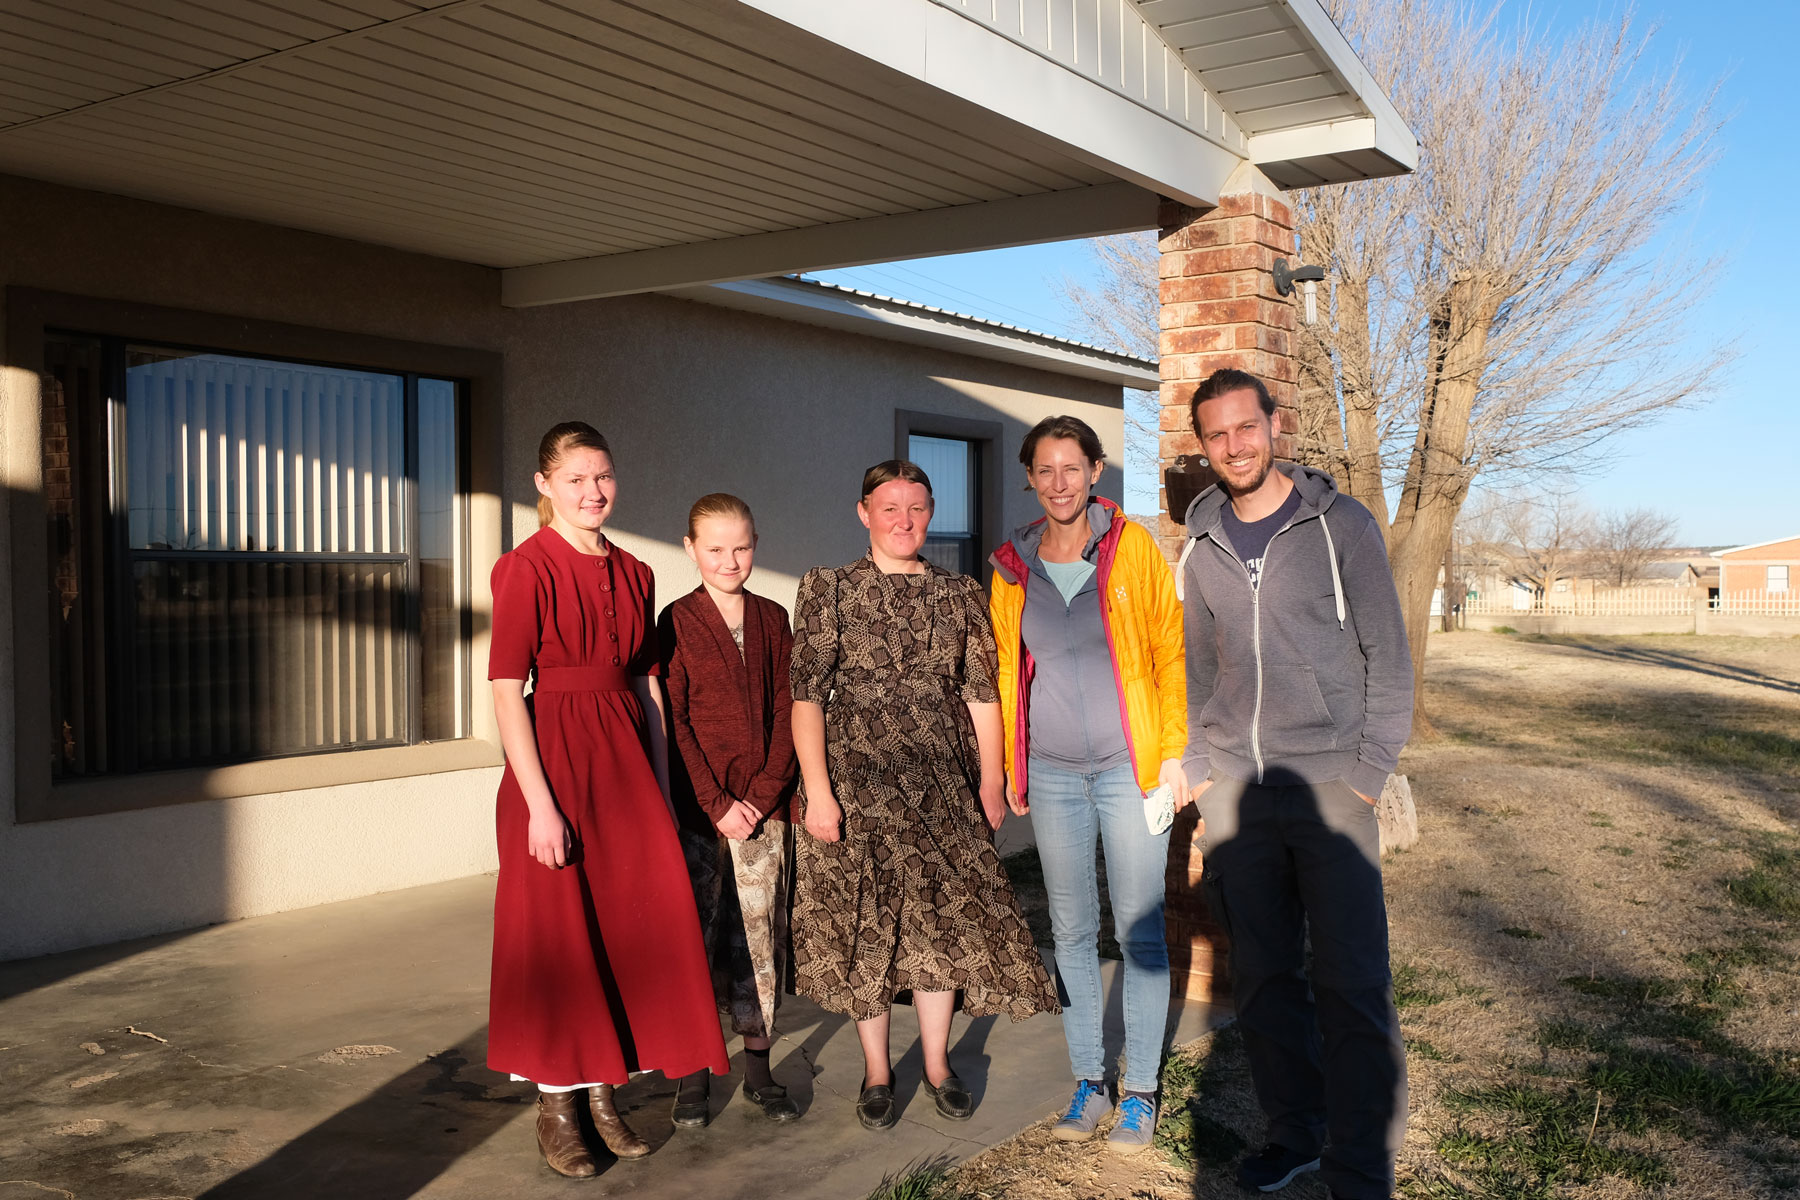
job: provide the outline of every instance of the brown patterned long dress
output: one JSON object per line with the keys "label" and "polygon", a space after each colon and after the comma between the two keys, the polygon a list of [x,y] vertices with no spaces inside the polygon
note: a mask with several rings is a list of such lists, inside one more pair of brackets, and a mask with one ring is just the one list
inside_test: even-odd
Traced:
{"label": "brown patterned long dress", "polygon": [[805,575],[798,594],[792,666],[792,698],[824,706],[828,770],[844,819],[843,840],[829,843],[798,835],[792,938],[796,991],[826,1008],[861,1021],[887,1012],[899,992],[960,990],[969,1015],[1005,1013],[1015,1021],[1057,1009],[1055,994],[1000,864],[979,801],[980,758],[967,703],[996,703],[996,652],[984,595],[976,580],[931,566],[922,575],[883,574],[868,557],[842,568],[816,568]]}

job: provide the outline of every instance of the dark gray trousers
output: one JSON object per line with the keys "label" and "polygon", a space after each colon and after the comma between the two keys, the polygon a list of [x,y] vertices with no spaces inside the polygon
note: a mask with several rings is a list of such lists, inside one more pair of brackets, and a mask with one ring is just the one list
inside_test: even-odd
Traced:
{"label": "dark gray trousers", "polygon": [[[1204,884],[1211,911],[1228,933],[1232,994],[1257,1096],[1269,1122],[1268,1140],[1303,1154],[1320,1154],[1322,1179],[1334,1193],[1349,1200],[1384,1200],[1392,1194],[1395,1160],[1408,1115],[1404,1050],[1393,1000],[1376,814],[1346,783],[1257,785],[1219,778],[1199,799],[1204,829]],[[1310,987],[1304,949],[1310,935]]]}

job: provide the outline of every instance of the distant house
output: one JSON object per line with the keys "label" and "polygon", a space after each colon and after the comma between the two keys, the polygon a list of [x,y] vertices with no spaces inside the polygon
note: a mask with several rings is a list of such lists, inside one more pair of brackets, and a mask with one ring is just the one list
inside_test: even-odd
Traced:
{"label": "distant house", "polygon": [[1720,587],[1724,593],[1751,592],[1785,593],[1800,589],[1800,535],[1792,535],[1784,538],[1717,551],[1712,557],[1719,560],[1721,572]]}
{"label": "distant house", "polygon": [[1645,566],[1637,583],[1642,586],[1693,588],[1705,587],[1712,594],[1719,590],[1721,574],[1719,564],[1703,552],[1678,552],[1680,556],[1653,562]]}

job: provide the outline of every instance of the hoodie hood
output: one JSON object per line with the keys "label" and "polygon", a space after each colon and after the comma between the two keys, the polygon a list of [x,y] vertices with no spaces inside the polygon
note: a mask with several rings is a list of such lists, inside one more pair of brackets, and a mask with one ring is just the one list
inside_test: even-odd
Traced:
{"label": "hoodie hood", "polygon": [[[1277,461],[1272,468],[1287,476],[1301,495],[1300,507],[1294,518],[1296,522],[1328,511],[1335,502],[1339,493],[1334,478],[1322,470],[1286,461]],[[1185,516],[1186,534],[1196,538],[1211,534],[1223,538],[1221,514],[1223,508],[1229,501],[1229,494],[1221,481],[1202,491],[1191,503]]]}
{"label": "hoodie hood", "polygon": [[[1339,493],[1333,477],[1321,470],[1290,462],[1276,462],[1272,468],[1287,476],[1300,496],[1300,504],[1289,526],[1317,517],[1324,534],[1325,557],[1328,562],[1338,624],[1341,629],[1346,621],[1347,606],[1335,544],[1326,515],[1338,498]],[[1235,557],[1236,553],[1223,531],[1222,511],[1230,499],[1222,481],[1205,490],[1190,504],[1186,517],[1187,541],[1175,567],[1177,599],[1185,599],[1185,574],[1188,560],[1200,538],[1209,537]]]}
{"label": "hoodie hood", "polygon": [[[1009,583],[1019,583],[1030,569],[1029,565],[1037,556],[1048,518],[1042,517],[1016,528],[1009,540],[990,556],[990,561]],[[1086,512],[1090,528],[1090,538],[1082,557],[1094,561],[1101,557],[1117,540],[1122,528],[1117,505],[1103,497],[1091,497]]]}

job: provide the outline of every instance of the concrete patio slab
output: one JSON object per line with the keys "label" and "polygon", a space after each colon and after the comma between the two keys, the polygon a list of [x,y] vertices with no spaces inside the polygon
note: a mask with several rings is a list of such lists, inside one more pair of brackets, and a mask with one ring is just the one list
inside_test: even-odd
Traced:
{"label": "concrete patio slab", "polygon": [[[957,1017],[951,1059],[978,1099],[975,1119],[958,1125],[940,1119],[922,1090],[911,1008],[896,1008],[893,1028],[901,1123],[879,1135],[860,1129],[851,1110],[862,1067],[853,1024],[791,997],[785,1002],[774,1070],[805,1110],[801,1122],[777,1127],[752,1114],[739,1093],[742,1048],[734,1043],[733,1077],[714,1081],[714,1120],[707,1129],[675,1131],[667,1116],[673,1087],[653,1073],[620,1090],[632,1124],[658,1147],[646,1161],[605,1164],[597,1181],[564,1181],[543,1167],[532,1142],[532,1091],[485,1068],[486,992],[493,878],[473,878],[0,967],[0,1200],[141,1200],[172,1197],[274,1200],[567,1196],[859,1197],[909,1165],[962,1158],[1004,1140],[1060,1106],[1070,1085],[1059,1020],[1044,1016],[1016,1025]],[[1200,1035],[1216,1015],[1201,1006],[1171,1004],[1170,1036],[1178,1042]],[[1121,1043],[1116,964],[1108,963],[1109,1053]]]}

